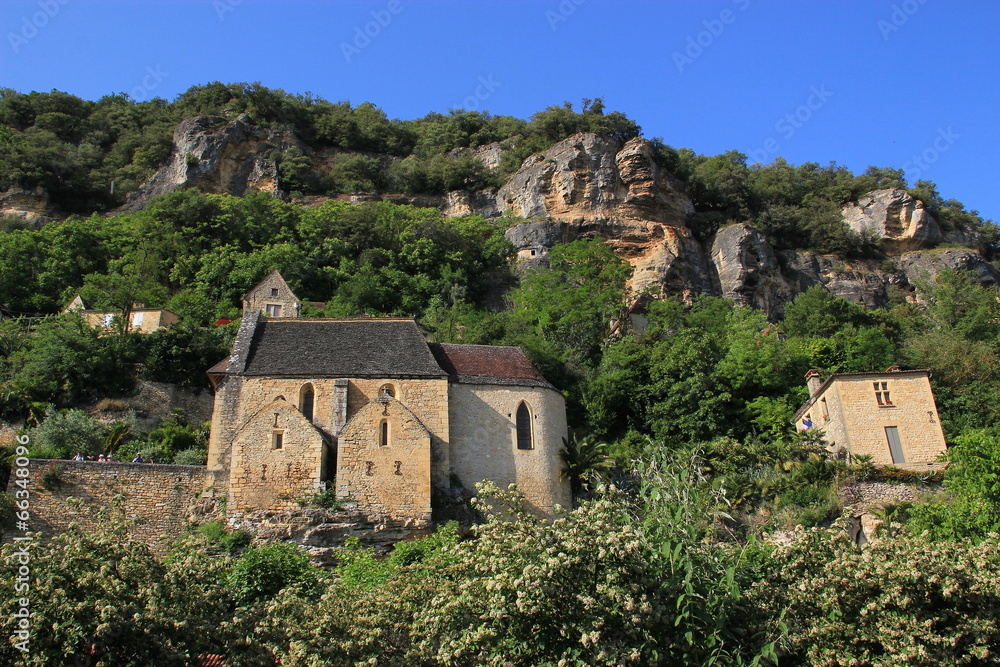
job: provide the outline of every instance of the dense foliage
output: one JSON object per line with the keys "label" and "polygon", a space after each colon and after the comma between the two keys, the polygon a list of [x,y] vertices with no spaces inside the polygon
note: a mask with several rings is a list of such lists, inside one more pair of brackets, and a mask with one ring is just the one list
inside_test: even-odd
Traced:
{"label": "dense foliage", "polygon": [[[698,461],[655,456],[642,471],[642,486],[631,494],[607,487],[576,509],[543,521],[524,509],[518,492],[483,486],[477,504],[487,517],[472,539],[460,540],[452,525],[431,536],[399,545],[388,559],[352,542],[330,572],[312,565],[294,545],[240,547],[230,556],[209,556],[230,534],[210,523],[160,558],[130,538],[120,509],[105,510],[96,531],[71,530],[32,550],[30,652],[23,654],[14,647],[18,596],[4,596],[0,604],[4,635],[0,656],[11,665],[87,664],[96,665],[196,664],[202,655],[224,654],[229,665],[503,665],[531,667],[546,665],[984,665],[994,663],[1000,649],[1000,594],[994,582],[1000,574],[1000,542],[995,534],[978,544],[948,539],[929,549],[922,538],[898,534],[859,551],[842,526],[804,531],[789,548],[754,542],[740,546],[710,538],[728,506],[724,493],[708,482]],[[18,558],[12,546],[6,546],[0,586],[14,590]]]}
{"label": "dense foliage", "polygon": [[[189,89],[172,102],[159,98],[137,103],[124,94],[107,95],[94,103],[60,91],[23,93],[0,88],[0,190],[41,188],[62,211],[82,213],[118,206],[171,155],[173,126],[193,115],[220,115],[230,119],[246,113],[254,123],[294,133],[309,146],[349,152],[336,159],[329,172],[320,175],[311,170],[312,158],[296,148],[277,154],[280,175],[286,189],[308,194],[374,190],[433,192],[498,185],[500,178],[519,167],[524,158],[578,132],[593,132],[622,141],[638,135],[640,127],[619,112],[605,114],[602,100],[584,100],[580,113],[568,103],[536,113],[530,121],[474,111],[457,110],[444,114],[434,112],[414,121],[391,120],[372,103],[330,102],[307,95],[293,95],[255,83],[226,84],[215,82]],[[450,154],[454,149],[473,148],[500,141],[508,150],[498,170],[488,170],[466,153]]]}

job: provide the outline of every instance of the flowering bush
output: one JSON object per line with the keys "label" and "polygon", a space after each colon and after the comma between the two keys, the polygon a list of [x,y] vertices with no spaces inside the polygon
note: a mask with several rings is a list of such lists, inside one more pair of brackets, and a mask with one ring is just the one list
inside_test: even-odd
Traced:
{"label": "flowering bush", "polygon": [[775,551],[769,570],[753,587],[750,599],[761,611],[776,634],[782,624],[787,633],[779,644],[782,664],[804,664],[818,666],[882,666],[899,665],[916,666],[996,664],[1000,650],[1000,540],[994,535],[977,546],[970,541],[935,542],[932,547],[923,537],[902,533],[881,539],[860,551],[840,525],[831,529],[806,531],[792,546]]}

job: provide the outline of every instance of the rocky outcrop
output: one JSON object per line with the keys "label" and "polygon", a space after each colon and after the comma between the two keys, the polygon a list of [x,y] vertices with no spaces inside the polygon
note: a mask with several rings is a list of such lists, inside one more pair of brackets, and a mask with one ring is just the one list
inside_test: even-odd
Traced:
{"label": "rocky outcrop", "polygon": [[528,157],[521,167],[497,193],[497,209],[526,219],[543,218],[578,224],[603,225],[627,224],[631,222],[652,222],[683,227],[694,208],[679,182],[657,166],[652,156],[652,145],[646,139],[636,138],[621,146],[615,141],[587,133],[576,135],[556,144],[545,152]]}
{"label": "rocky outcrop", "polygon": [[230,122],[216,116],[199,116],[186,119],[175,128],[172,153],[168,163],[159,169],[152,178],[131,194],[120,210],[127,211],[142,209],[152,197],[186,187],[196,187],[206,192],[231,194],[240,196],[251,190],[260,190],[276,196],[283,196],[278,183],[277,165],[271,155],[274,150],[284,150],[293,146],[304,148],[290,131],[280,132],[254,125],[245,113]]}
{"label": "rocky outcrop", "polygon": [[977,252],[964,249],[938,249],[929,251],[905,253],[896,260],[896,265],[905,275],[909,284],[917,286],[923,283],[932,282],[943,270],[961,270],[969,273],[982,285],[1000,285],[1000,272]]}
{"label": "rocky outcrop", "polygon": [[680,183],[659,167],[653,159],[652,145],[644,139],[633,139],[624,145],[592,134],[579,134],[560,142],[544,153],[529,157],[518,172],[496,193],[496,210],[534,220],[509,229],[506,236],[516,248],[522,267],[544,263],[552,245],[582,238],[602,237],[635,268],[629,286],[636,293],[654,287],[662,293],[688,297],[701,293],[713,293],[712,283],[704,250],[684,224],[693,207]]}
{"label": "rocky outcrop", "polygon": [[860,260],[846,261],[834,255],[823,255],[806,251],[785,250],[778,254],[783,267],[783,275],[795,285],[791,293],[791,298],[815,285],[821,285],[834,294],[854,303],[860,303],[870,308],[885,307],[888,303],[888,289],[889,279],[884,271],[880,270],[879,263],[872,260]]}
{"label": "rocky outcrop", "polygon": [[33,190],[26,190],[19,188],[12,188],[4,193],[0,193],[0,217],[9,217],[18,218],[36,227],[61,217],[58,211],[51,205],[48,194],[40,187]]}
{"label": "rocky outcrop", "polygon": [[869,192],[855,203],[848,204],[841,210],[844,220],[853,231],[866,237],[884,241],[897,249],[913,249],[930,247],[940,242],[942,238],[941,230],[937,222],[926,210],[922,202],[913,198],[907,191],[900,189],[883,189]]}
{"label": "rocky outcrop", "polygon": [[714,274],[714,285],[718,294],[732,300],[738,305],[753,307],[765,311],[770,319],[778,319],[783,315],[784,305],[798,293],[796,285],[785,278],[781,273],[777,257],[768,241],[756,229],[744,224],[735,224],[721,229],[714,237],[711,247],[711,264]]}

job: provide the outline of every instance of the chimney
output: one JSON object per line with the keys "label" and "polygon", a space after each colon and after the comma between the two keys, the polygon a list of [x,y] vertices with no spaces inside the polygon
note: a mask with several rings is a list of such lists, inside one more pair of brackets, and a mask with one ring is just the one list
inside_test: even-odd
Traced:
{"label": "chimney", "polygon": [[805,377],[807,381],[807,386],[809,390],[810,398],[815,397],[819,389],[822,384],[819,371],[816,369],[811,369],[806,373]]}

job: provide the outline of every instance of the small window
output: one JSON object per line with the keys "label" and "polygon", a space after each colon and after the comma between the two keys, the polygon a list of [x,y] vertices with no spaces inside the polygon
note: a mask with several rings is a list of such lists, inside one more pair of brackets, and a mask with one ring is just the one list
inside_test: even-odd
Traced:
{"label": "small window", "polygon": [[829,421],[829,412],[826,398],[822,398],[821,400],[822,416],[825,421]]}
{"label": "small window", "polygon": [[384,384],[379,388],[378,395],[380,397],[388,397],[395,398],[396,393],[393,385],[389,384]]}
{"label": "small window", "polygon": [[384,447],[389,445],[389,425],[387,420],[382,420],[380,424],[379,445]]}
{"label": "small window", "polygon": [[144,312],[134,312],[133,315],[133,325],[137,327],[142,325],[144,320]]}
{"label": "small window", "polygon": [[111,327],[114,317],[113,313],[103,314],[103,326],[107,327]]}
{"label": "small window", "polygon": [[531,257],[532,256],[536,256],[536,250],[532,249],[530,252]]}
{"label": "small window", "polygon": [[284,431],[278,430],[274,430],[272,433],[272,450],[282,450],[284,442],[283,441]]}
{"label": "small window", "polygon": [[267,304],[265,307],[265,311],[268,316],[273,317],[281,317],[282,311],[282,306],[279,304]]}
{"label": "small window", "polygon": [[873,385],[877,402],[881,406],[889,406],[893,405],[890,397],[890,393],[887,386],[887,382],[873,382]]}
{"label": "small window", "polygon": [[278,297],[278,288],[271,288],[271,292],[270,297],[274,298]]}
{"label": "small window", "polygon": [[533,449],[532,428],[530,411],[525,403],[521,402],[518,407],[516,413],[517,449],[528,450]]}

